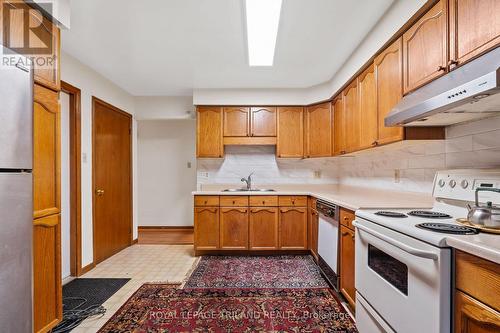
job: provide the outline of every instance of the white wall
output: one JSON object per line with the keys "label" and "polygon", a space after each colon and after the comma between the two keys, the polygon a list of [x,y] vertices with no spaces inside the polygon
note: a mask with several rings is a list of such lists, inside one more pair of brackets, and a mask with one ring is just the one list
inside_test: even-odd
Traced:
{"label": "white wall", "polygon": [[147,120],[177,119],[185,119],[194,118],[193,116],[194,108],[192,98],[191,96],[139,96],[135,98],[135,102],[136,118],[139,120]]}
{"label": "white wall", "polygon": [[138,176],[140,181],[138,185],[139,226],[193,226],[192,197],[191,192],[196,190],[196,171],[195,138],[196,122],[193,118],[184,120],[144,120],[138,121]]}
{"label": "white wall", "polygon": [[328,99],[347,82],[349,78],[355,74],[408,20],[412,16],[425,4],[427,0],[396,0],[380,20],[343,65],[339,71],[328,81],[314,86],[301,89],[193,89],[193,104],[198,105],[305,105]]}
{"label": "white wall", "polygon": [[[61,79],[81,89],[82,93],[81,100],[81,144],[82,154],[81,177],[82,192],[81,196],[82,212],[82,267],[93,262],[92,213],[92,103],[92,96],[97,97],[133,115],[135,114],[134,99],[132,96],[96,72],[66,53],[62,52],[61,57]],[[133,123],[132,143],[133,147],[133,209],[134,213],[133,218],[134,227],[133,237],[137,239],[137,137],[136,133],[137,129],[136,120],[134,116]]]}
{"label": "white wall", "polygon": [[60,150],[61,168],[61,251],[61,255],[62,267],[61,271],[63,279],[70,276],[71,272],[70,245],[70,168],[69,145],[69,115],[70,111],[69,106],[69,95],[61,91],[60,96],[61,114],[60,118],[61,140]]}

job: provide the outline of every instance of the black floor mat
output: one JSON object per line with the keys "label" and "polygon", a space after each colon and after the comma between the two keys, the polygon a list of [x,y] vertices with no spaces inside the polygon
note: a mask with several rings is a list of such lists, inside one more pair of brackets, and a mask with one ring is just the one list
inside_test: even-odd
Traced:
{"label": "black floor mat", "polygon": [[127,283],[130,279],[126,278],[79,278],[70,282],[63,286],[63,321],[52,330],[59,333],[68,332],[86,318],[80,318],[80,315],[84,315],[99,307],[101,305]]}

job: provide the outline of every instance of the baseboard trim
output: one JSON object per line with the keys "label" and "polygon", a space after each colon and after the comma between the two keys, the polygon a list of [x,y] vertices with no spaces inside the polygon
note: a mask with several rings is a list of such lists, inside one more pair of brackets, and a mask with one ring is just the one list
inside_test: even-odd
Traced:
{"label": "baseboard trim", "polygon": [[88,272],[94,268],[95,268],[95,263],[93,262],[89,264],[83,267],[82,267],[81,271],[81,275],[82,275]]}
{"label": "baseboard trim", "polygon": [[194,242],[194,228],[191,226],[138,226],[138,244],[154,244],[177,245],[192,245]]}

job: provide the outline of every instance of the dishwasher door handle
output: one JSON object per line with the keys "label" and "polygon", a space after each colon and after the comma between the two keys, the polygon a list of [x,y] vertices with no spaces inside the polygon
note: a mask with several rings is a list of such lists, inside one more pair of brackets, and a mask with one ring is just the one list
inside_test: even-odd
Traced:
{"label": "dishwasher door handle", "polygon": [[434,260],[438,260],[438,255],[435,253],[422,250],[409,246],[401,242],[388,237],[380,233],[370,229],[354,221],[352,224],[357,228],[373,236],[394,246],[410,254],[418,257],[430,259]]}

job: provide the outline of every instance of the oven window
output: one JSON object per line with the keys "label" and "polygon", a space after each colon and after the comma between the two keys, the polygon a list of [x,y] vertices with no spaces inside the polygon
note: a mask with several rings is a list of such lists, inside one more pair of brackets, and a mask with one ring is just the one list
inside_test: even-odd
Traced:
{"label": "oven window", "polygon": [[368,266],[405,295],[408,295],[408,267],[403,263],[377,248],[369,243],[368,250]]}

